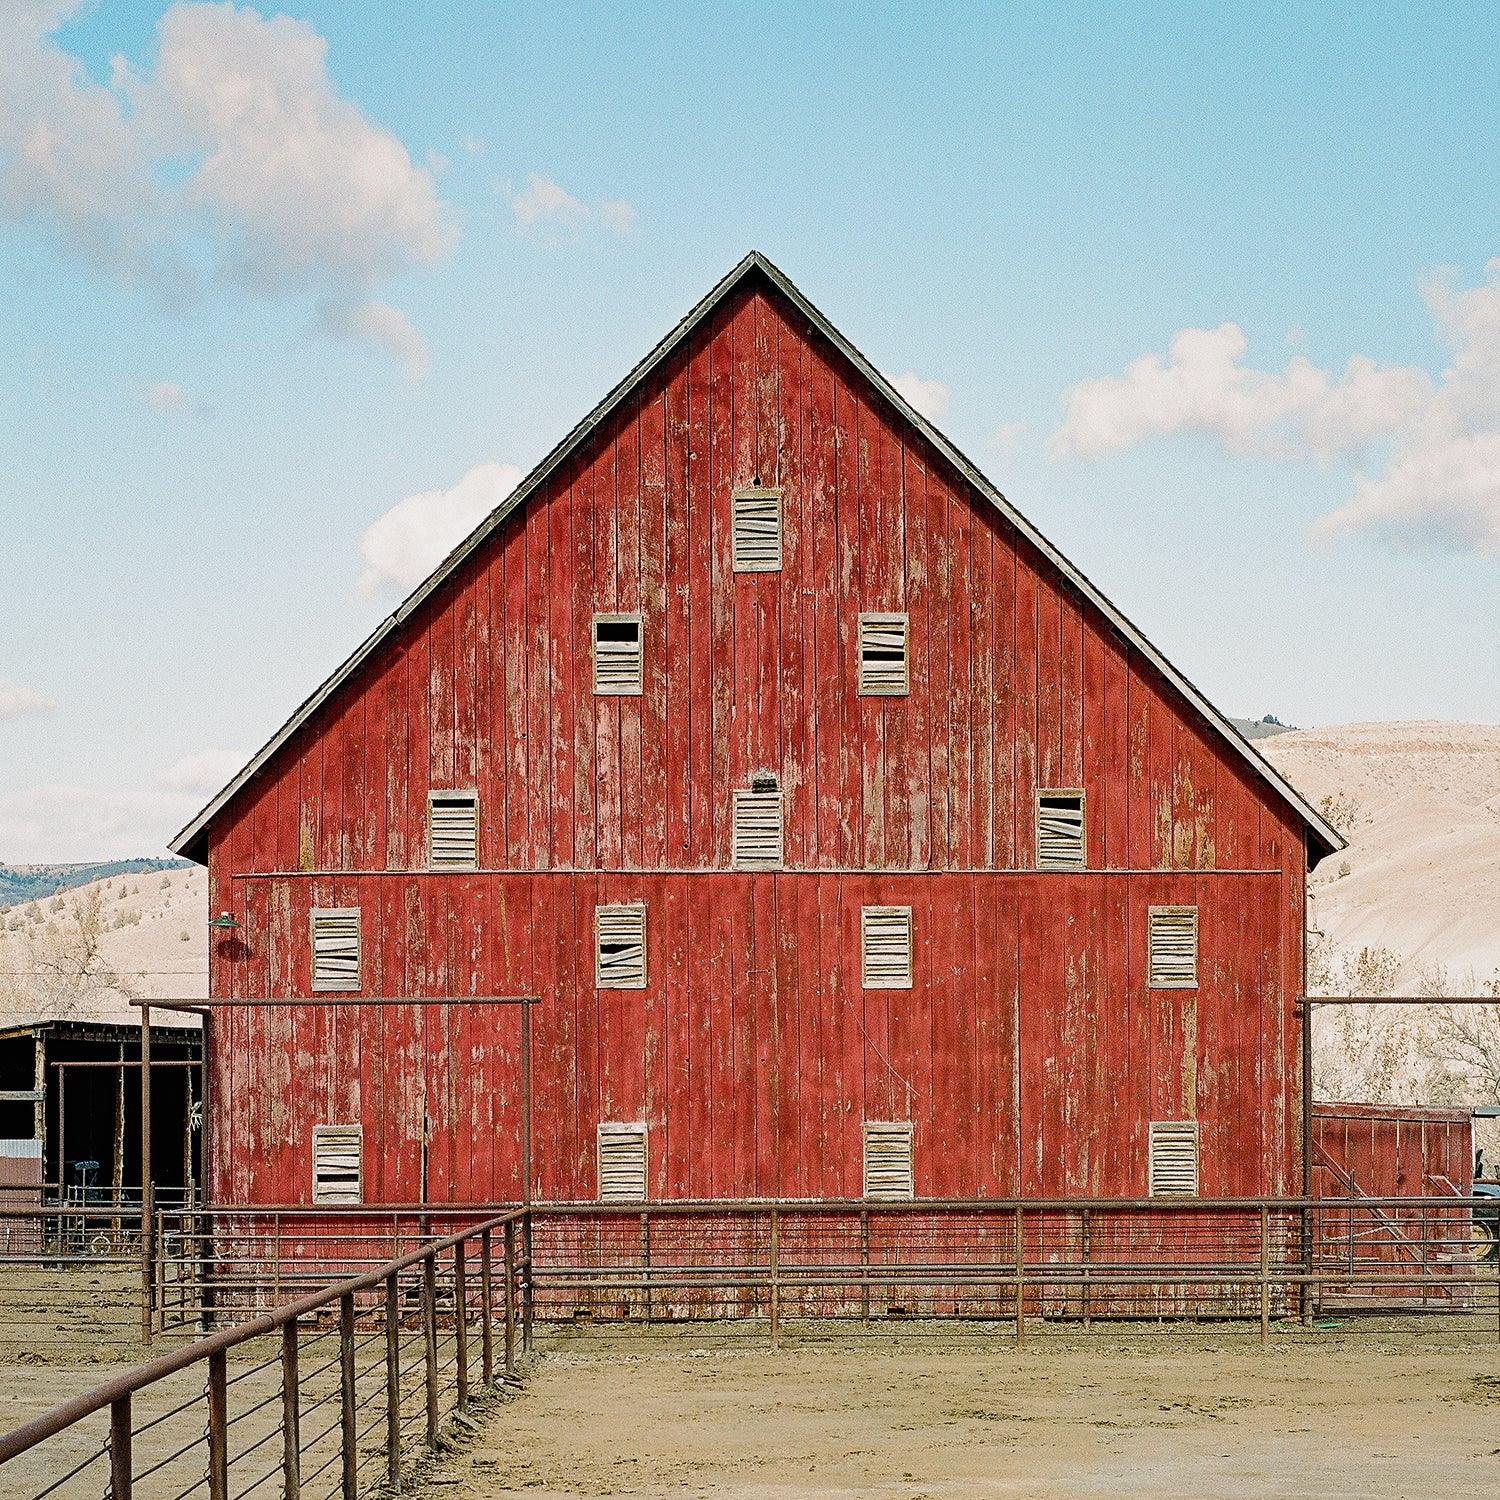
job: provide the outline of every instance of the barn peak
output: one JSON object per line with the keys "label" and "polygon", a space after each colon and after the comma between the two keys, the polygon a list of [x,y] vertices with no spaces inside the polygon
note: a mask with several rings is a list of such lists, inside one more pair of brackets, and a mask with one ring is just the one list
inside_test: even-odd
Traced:
{"label": "barn peak", "polygon": [[207,864],[209,827],[277,753],[394,635],[450,576],[565,465],[596,431],[726,302],[748,284],[759,282],[788,305],[809,330],[864,381],[903,423],[916,430],[975,493],[990,504],[1055,569],[1067,586],[1098,613],[1182,695],[1193,711],[1271,793],[1288,806],[1305,829],[1310,864],[1345,845],[1337,831],[1311,807],[1180,671],[1175,668],[1086,576],[1016,510],[986,475],[905,398],[764,253],[751,249],[586,416],[567,433],[499,506],[491,512],[302,704],[227,786],[170,843],[175,854]]}

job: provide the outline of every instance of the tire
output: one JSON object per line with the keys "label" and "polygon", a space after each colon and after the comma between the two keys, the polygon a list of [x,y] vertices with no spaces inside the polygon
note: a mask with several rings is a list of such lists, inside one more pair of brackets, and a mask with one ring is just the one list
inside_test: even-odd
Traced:
{"label": "tire", "polygon": [[1472,1222],[1471,1242],[1473,1258],[1478,1264],[1493,1263],[1500,1259],[1500,1221],[1490,1218],[1476,1218]]}

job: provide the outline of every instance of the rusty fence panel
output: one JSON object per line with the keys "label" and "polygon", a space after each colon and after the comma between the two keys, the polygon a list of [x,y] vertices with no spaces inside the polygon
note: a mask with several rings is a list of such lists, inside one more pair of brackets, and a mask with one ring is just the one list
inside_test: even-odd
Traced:
{"label": "rusty fence panel", "polygon": [[[17,1500],[56,1496],[206,1496],[212,1500],[255,1494],[352,1499],[400,1484],[415,1452],[440,1438],[444,1417],[515,1379],[515,1361],[499,1372],[486,1359],[497,1325],[514,1326],[527,1276],[516,1256],[516,1210],[469,1224],[242,1322],[235,1322],[124,1373],[0,1437],[0,1492]],[[225,1321],[224,1304],[209,1305],[208,1321]]]}

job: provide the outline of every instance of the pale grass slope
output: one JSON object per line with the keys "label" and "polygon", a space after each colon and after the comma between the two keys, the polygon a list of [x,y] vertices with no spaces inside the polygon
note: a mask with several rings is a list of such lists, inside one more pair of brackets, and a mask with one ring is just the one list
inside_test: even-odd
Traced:
{"label": "pale grass slope", "polygon": [[1353,800],[1355,815],[1345,829],[1349,849],[1325,859],[1313,876],[1314,921],[1340,954],[1378,945],[1396,952],[1404,962],[1395,988],[1406,994],[1440,966],[1453,994],[1492,977],[1500,967],[1500,726],[1421,721],[1353,724],[1290,732],[1259,741],[1257,747],[1315,806],[1327,795]]}
{"label": "pale grass slope", "polygon": [[[195,868],[128,874],[90,883],[55,896],[17,905],[0,914],[0,1025],[46,1018],[59,1013],[33,978],[38,961],[64,961],[76,950],[79,909],[97,892],[102,926],[98,972],[114,982],[83,984],[60,1011],[69,1018],[106,1021],[138,1021],[140,1013],[129,1005],[130,997],[192,997],[207,994],[207,871]],[[170,1023],[171,1017],[159,1012],[155,1019]]]}

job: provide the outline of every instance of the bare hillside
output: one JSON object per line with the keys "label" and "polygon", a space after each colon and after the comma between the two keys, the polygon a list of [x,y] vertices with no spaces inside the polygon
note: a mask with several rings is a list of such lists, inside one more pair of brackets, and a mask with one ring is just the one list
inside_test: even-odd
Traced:
{"label": "bare hillside", "polygon": [[1450,992],[1472,988],[1500,972],[1500,727],[1427,721],[1343,725],[1284,733],[1258,742],[1257,747],[1314,805],[1323,805],[1349,838],[1349,849],[1325,860],[1313,876],[1315,922],[1338,954],[1379,947],[1398,955],[1402,965],[1394,988],[1408,989],[1444,975]]}
{"label": "bare hillside", "polygon": [[207,993],[207,872],[196,867],[135,872],[110,877],[12,907],[0,914],[0,1022],[57,1017],[110,1020],[138,1020],[129,997],[186,997]]}

